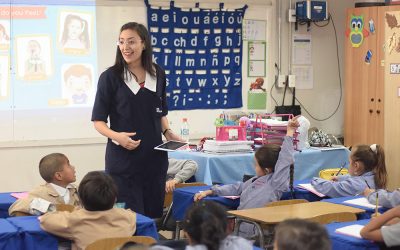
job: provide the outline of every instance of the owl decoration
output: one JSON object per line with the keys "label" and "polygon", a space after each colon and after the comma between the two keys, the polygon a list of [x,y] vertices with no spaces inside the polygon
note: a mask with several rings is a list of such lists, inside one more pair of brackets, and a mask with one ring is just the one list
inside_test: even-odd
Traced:
{"label": "owl decoration", "polygon": [[346,32],[346,36],[350,38],[350,41],[353,47],[357,48],[360,47],[364,39],[365,36],[366,38],[369,34],[368,30],[364,28],[364,20],[363,16],[356,16],[352,15],[350,21],[350,28],[347,28]]}

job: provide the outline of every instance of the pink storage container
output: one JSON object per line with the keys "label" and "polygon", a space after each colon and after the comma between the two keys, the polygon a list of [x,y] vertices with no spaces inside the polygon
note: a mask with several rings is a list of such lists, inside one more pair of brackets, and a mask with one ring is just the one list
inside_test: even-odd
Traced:
{"label": "pink storage container", "polygon": [[219,141],[236,141],[240,140],[241,141],[245,141],[246,139],[246,127],[242,126],[223,126],[221,127],[216,127],[216,140]]}

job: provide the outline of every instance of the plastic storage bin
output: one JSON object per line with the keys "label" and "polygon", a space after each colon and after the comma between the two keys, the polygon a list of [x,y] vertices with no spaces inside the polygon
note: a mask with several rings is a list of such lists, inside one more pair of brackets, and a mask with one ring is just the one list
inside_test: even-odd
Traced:
{"label": "plastic storage bin", "polygon": [[236,141],[240,140],[241,141],[245,141],[246,139],[246,127],[242,126],[219,126],[221,127],[216,127],[216,140],[219,141]]}

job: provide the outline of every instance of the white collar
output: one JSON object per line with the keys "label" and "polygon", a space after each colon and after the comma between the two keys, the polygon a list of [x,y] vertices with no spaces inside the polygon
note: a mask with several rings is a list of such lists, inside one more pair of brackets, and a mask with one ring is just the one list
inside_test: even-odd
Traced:
{"label": "white collar", "polygon": [[53,183],[49,183],[61,197],[64,197],[66,193],[68,190],[68,188],[72,188],[74,187],[70,184],[67,185],[66,188],[60,186]]}
{"label": "white collar", "polygon": [[[139,84],[134,77],[127,77],[129,74],[128,75],[125,69],[124,76],[124,81],[130,89],[135,95],[137,94],[140,88],[140,86]],[[156,92],[156,85],[157,81],[156,77],[151,76],[146,70],[146,74],[144,87],[153,92]]]}

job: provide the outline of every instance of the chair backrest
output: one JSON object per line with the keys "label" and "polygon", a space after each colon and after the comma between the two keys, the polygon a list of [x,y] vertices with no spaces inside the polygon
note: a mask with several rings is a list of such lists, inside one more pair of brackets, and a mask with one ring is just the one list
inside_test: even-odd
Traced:
{"label": "chair backrest", "polygon": [[71,212],[76,208],[72,205],[68,204],[55,204],[56,208],[56,211],[66,211]]}
{"label": "chair backrest", "polygon": [[[193,182],[189,183],[179,183],[175,185],[175,188],[179,188],[193,186],[206,186],[206,184],[205,183],[197,182]],[[169,192],[171,193],[166,193],[165,196],[164,203],[164,207],[168,208],[171,205],[172,201],[172,196],[173,192]]]}
{"label": "chair backrest", "polygon": [[272,207],[286,205],[297,204],[309,202],[307,200],[303,199],[292,199],[290,200],[282,200],[271,202],[266,204],[265,207]]}
{"label": "chair backrest", "polygon": [[114,250],[118,247],[119,247],[128,242],[132,242],[139,243],[145,245],[151,245],[156,243],[156,241],[154,238],[147,236],[133,236],[129,237],[125,237],[105,238],[97,240],[90,244],[86,247],[86,250]]}
{"label": "chair backrest", "polygon": [[316,216],[309,219],[309,220],[317,222],[323,224],[327,224],[335,222],[346,222],[353,221],[357,220],[356,214],[348,212],[340,212],[338,213],[333,213],[321,215]]}

